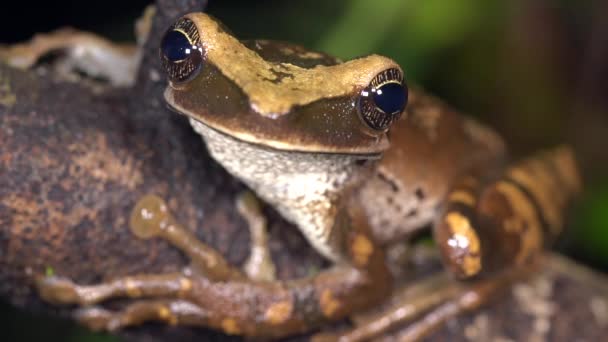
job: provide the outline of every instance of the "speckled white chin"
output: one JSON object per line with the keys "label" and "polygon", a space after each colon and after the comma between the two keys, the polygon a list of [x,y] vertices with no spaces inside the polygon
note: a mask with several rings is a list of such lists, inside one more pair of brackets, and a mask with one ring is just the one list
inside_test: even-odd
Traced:
{"label": "speckled white chin", "polygon": [[374,160],[378,158],[355,155],[283,151],[271,149],[241,141],[219,132],[191,118],[190,124],[203,138],[211,155],[230,173],[245,183],[261,198],[272,205],[288,220],[298,226],[309,241],[321,254],[335,262],[340,262],[343,249],[342,233],[333,228],[342,195],[349,188],[359,185],[371,173],[373,162],[361,162],[361,160]]}

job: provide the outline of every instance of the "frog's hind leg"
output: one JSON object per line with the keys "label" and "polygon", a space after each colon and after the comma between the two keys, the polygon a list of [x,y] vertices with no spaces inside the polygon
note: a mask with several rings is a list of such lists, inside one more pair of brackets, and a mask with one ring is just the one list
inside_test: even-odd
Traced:
{"label": "frog's hind leg", "polygon": [[393,302],[385,309],[356,322],[356,328],[341,335],[319,335],[316,341],[358,341],[375,339],[408,323],[409,324],[386,340],[415,341],[427,336],[447,320],[461,313],[475,309],[487,303],[498,292],[529,273],[538,265],[540,253],[545,243],[559,233],[563,221],[562,212],[571,197],[580,191],[580,182],[572,152],[568,147],[560,147],[525,160],[507,168],[503,175],[494,180],[483,182],[474,177],[466,176],[459,180],[449,193],[443,214],[434,227],[435,239],[448,270],[458,278],[476,278],[465,284],[457,284],[446,277],[434,278],[421,285],[414,285],[418,290],[406,289],[411,294],[399,299],[399,294],[392,296]]}
{"label": "frog's hind leg", "polygon": [[327,342],[334,341],[347,342],[370,341],[399,341],[406,342],[422,340],[440,327],[448,320],[461,314],[478,308],[487,302],[499,292],[506,288],[526,272],[518,270],[514,270],[495,277],[484,279],[468,284],[456,283],[445,273],[432,276],[415,284],[397,289],[383,306],[367,312],[360,313],[352,317],[354,328],[350,330],[337,333],[320,333],[313,337],[313,342]]}
{"label": "frog's hind leg", "polygon": [[449,270],[459,278],[471,278],[479,275],[499,272],[509,266],[522,266],[534,261],[545,245],[556,237],[562,229],[564,209],[570,201],[580,190],[581,185],[574,156],[569,147],[559,147],[524,160],[509,167],[497,180],[482,183],[471,177],[466,177],[456,184],[448,196],[444,212],[434,226],[434,235],[445,264]]}
{"label": "frog's hind leg", "polygon": [[384,335],[396,327],[411,322],[428,310],[453,297],[458,293],[459,288],[443,273],[415,283],[410,285],[397,288],[383,305],[377,308],[359,313],[354,314],[351,318],[354,329],[336,333],[330,332],[325,332],[314,335],[312,341],[317,342],[342,341],[352,342],[372,340]]}

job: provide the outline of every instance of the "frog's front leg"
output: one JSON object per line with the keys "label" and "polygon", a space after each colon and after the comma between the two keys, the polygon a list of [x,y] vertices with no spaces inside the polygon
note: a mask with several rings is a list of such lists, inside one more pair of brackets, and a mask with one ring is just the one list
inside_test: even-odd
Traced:
{"label": "frog's front leg", "polygon": [[494,180],[478,181],[471,177],[463,177],[449,193],[443,214],[434,225],[434,235],[441,252],[445,266],[460,279],[499,273],[507,267],[518,267],[533,263],[544,247],[550,244],[560,233],[564,223],[564,213],[567,206],[581,190],[581,182],[573,152],[569,147],[563,146],[530,157],[507,168],[501,176]]}
{"label": "frog's front leg", "polygon": [[[352,265],[338,266],[310,278],[287,281],[256,281],[248,279],[237,269],[231,266],[216,252],[199,241],[171,217],[164,202],[154,196],[147,196],[136,206],[130,225],[139,238],[160,237],[167,240],[191,258],[193,267],[180,273],[143,275],[121,278],[95,285],[85,286],[75,284],[69,280],[55,276],[38,278],[37,285],[41,295],[47,301],[58,304],[77,304],[85,307],[77,311],[77,319],[93,329],[113,330],[151,320],[180,324],[195,325],[215,328],[230,334],[277,337],[306,331],[324,321],[341,318],[387,294],[388,279],[382,251],[373,244],[365,219],[358,210],[344,209],[344,216],[338,221],[349,226],[347,237],[347,251],[353,261]],[[115,297],[129,298],[133,300],[126,308],[118,312],[111,312],[94,305]]]}
{"label": "frog's front leg", "polygon": [[192,286],[191,278],[199,275],[214,281],[243,280],[247,277],[238,269],[230,265],[221,254],[199,240],[189,231],[180,225],[170,213],[166,204],[161,198],[153,195],[148,195],[140,199],[132,211],[129,223],[132,233],[140,239],[149,239],[155,237],[159,237],[166,240],[187,255],[191,261],[191,265],[182,272],[156,275],[141,275],[117,279],[93,286],[79,286],[67,279],[58,276],[42,277],[37,278],[37,285],[41,296],[48,301],[59,304],[64,303],[76,303],[83,306],[92,305],[113,297],[128,297],[135,298],[145,296],[150,296],[179,295],[181,291],[188,291]]}
{"label": "frog's front leg", "polygon": [[260,203],[253,193],[247,191],[241,194],[237,199],[236,207],[241,215],[247,222],[249,227],[251,243],[249,256],[244,265],[243,268],[249,278],[253,280],[263,280],[270,281],[275,280],[276,270],[274,263],[271,258],[270,251],[268,245],[267,223],[265,218],[261,211]]}
{"label": "frog's front leg", "polygon": [[165,239],[188,256],[192,263],[192,270],[214,280],[244,279],[245,277],[240,270],[230,265],[221,254],[211,247],[200,241],[193,233],[181,226],[171,214],[165,202],[159,197],[152,195],[148,195],[140,199],[131,214],[129,225],[134,235],[141,239],[147,239],[155,237],[159,237]]}

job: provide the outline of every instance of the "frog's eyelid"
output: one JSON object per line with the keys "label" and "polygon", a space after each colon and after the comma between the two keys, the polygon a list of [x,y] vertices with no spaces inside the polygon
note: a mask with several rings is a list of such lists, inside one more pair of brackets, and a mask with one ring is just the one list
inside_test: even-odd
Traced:
{"label": "frog's eyelid", "polygon": [[200,46],[201,43],[200,34],[194,22],[187,18],[179,18],[176,22],[171,29],[181,32],[183,32],[193,46]]}
{"label": "frog's eyelid", "polygon": [[403,83],[404,79],[403,74],[399,69],[395,68],[389,68],[379,73],[374,77],[370,83],[370,88],[378,88],[385,84],[390,83]]}

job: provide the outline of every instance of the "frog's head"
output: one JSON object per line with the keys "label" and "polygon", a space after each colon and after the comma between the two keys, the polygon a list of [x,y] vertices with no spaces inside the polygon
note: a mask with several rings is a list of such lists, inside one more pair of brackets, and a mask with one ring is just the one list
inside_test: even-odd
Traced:
{"label": "frog's head", "polygon": [[162,40],[160,52],[162,62],[169,79],[169,85],[165,92],[165,99],[172,109],[214,130],[241,141],[284,151],[315,152],[364,155],[377,155],[388,147],[387,130],[404,112],[408,94],[401,68],[389,58],[372,55],[343,63],[328,55],[310,51],[293,44],[265,41],[241,42],[231,35],[218,21],[203,13],[192,13],[181,18],[169,28]]}

